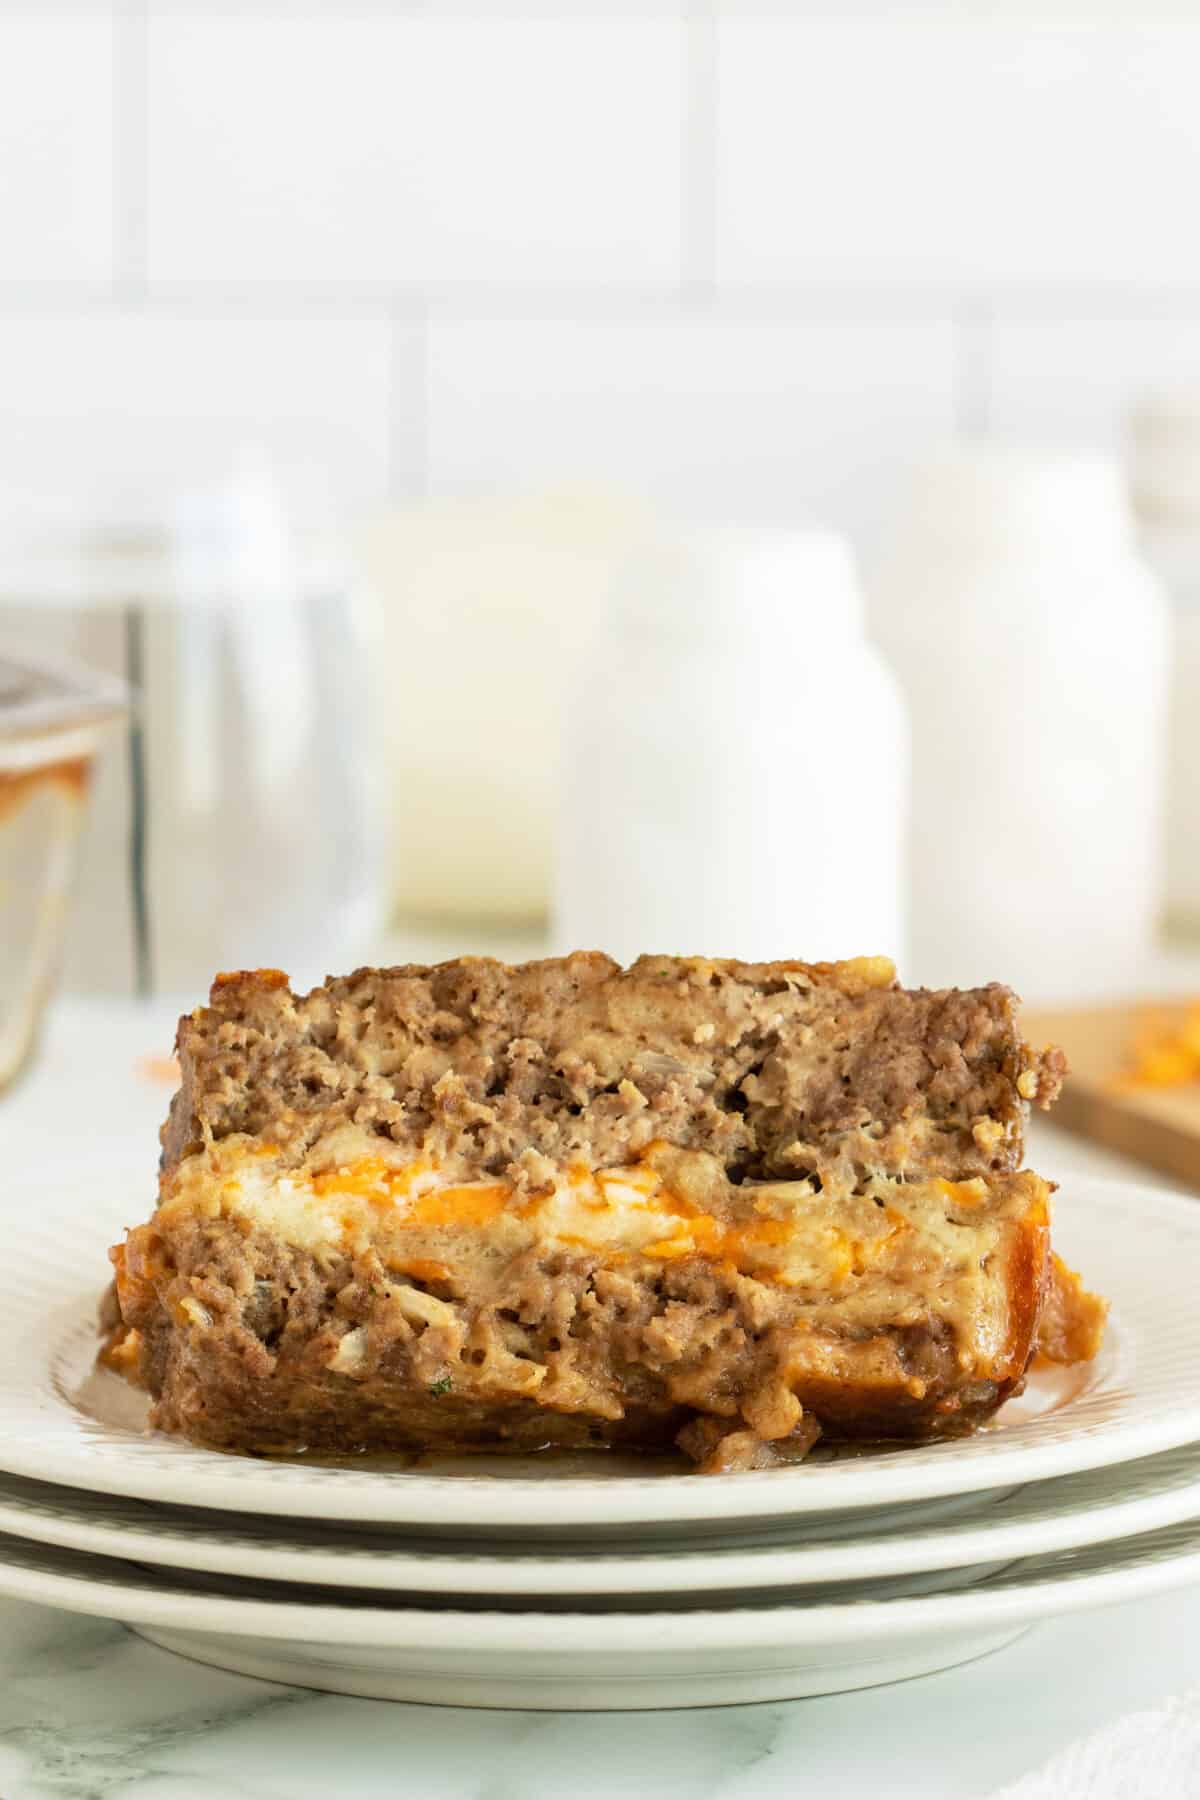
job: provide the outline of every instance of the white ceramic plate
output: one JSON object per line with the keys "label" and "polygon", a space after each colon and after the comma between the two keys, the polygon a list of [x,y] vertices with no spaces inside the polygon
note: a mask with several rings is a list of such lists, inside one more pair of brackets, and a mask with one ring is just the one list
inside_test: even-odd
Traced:
{"label": "white ceramic plate", "polygon": [[959,1576],[951,1590],[883,1597],[870,1583],[839,1590],[798,1588],[721,1607],[679,1600],[650,1609],[611,1600],[582,1611],[575,1602],[547,1603],[541,1610],[384,1605],[375,1597],[345,1591],[330,1605],[328,1591],[211,1580],[203,1587],[163,1571],[0,1538],[0,1594],[132,1623],[157,1643],[194,1659],[258,1676],[341,1692],[435,1703],[553,1709],[693,1706],[833,1692],[932,1671],[999,1647],[1039,1618],[1100,1606],[1200,1580],[1200,1523],[1190,1523],[1106,1547],[1079,1549]]}
{"label": "white ceramic plate", "polygon": [[403,1537],[393,1530],[267,1519],[155,1505],[123,1497],[96,1495],[0,1476],[0,1532],[75,1550],[212,1574],[390,1593],[524,1597],[528,1603],[547,1596],[702,1594],[886,1578],[995,1563],[1127,1537],[1200,1516],[1200,1444],[1117,1467],[967,1498],[967,1506],[917,1506],[821,1517],[743,1532],[733,1540],[677,1539],[648,1548],[596,1549],[594,1539],[563,1552],[528,1547],[519,1539]]}
{"label": "white ceramic plate", "polygon": [[79,1195],[25,1196],[24,1217],[10,1230],[0,1282],[0,1469],[95,1491],[226,1510],[399,1524],[412,1528],[576,1534],[636,1523],[651,1527],[725,1523],[895,1505],[1056,1477],[1143,1457],[1200,1438],[1200,1310],[1194,1305],[1194,1271],[1200,1264],[1200,1206],[1186,1198],[1096,1181],[1075,1181],[1059,1207],[1058,1240],[1068,1259],[1115,1302],[1106,1346],[1096,1363],[1032,1382],[1030,1395],[1006,1407],[996,1423],[968,1440],[855,1455],[817,1454],[798,1467],[726,1478],[630,1471],[630,1464],[602,1456],[572,1463],[473,1457],[445,1467],[382,1468],[367,1461],[332,1468],[303,1460],[269,1462],[199,1450],[140,1428],[133,1394],[119,1382],[88,1379],[94,1346],[91,1318],[106,1264],[103,1251],[135,1209],[122,1195],[105,1194],[99,1177]]}

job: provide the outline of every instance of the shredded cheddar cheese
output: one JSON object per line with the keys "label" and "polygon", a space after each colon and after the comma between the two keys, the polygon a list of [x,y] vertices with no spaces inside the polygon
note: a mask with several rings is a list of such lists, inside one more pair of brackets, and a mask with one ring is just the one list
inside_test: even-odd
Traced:
{"label": "shredded cheddar cheese", "polygon": [[1113,1085],[1119,1089],[1162,1088],[1200,1081],[1200,1000],[1190,1005],[1181,1022],[1162,1017],[1143,1026],[1136,1035],[1131,1050],[1131,1066],[1114,1079]]}

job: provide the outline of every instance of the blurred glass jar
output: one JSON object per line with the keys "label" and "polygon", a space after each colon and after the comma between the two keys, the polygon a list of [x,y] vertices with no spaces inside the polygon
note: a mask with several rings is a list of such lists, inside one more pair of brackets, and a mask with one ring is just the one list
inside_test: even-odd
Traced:
{"label": "blurred glass jar", "polygon": [[382,600],[387,688],[384,728],[391,844],[390,895],[398,918],[530,930],[544,928],[551,900],[563,701],[607,603],[613,565],[649,527],[642,505],[596,492],[439,499],[409,504],[373,521],[361,534],[361,550],[372,587]]}
{"label": "blurred glass jar", "polygon": [[913,740],[911,875],[913,978],[936,987],[1004,978],[1031,1000],[1067,999],[1129,988],[1143,978],[1157,928],[1162,891],[1168,617],[1159,585],[1139,557],[1120,468],[1106,457],[965,447],[924,469],[873,584],[874,627],[909,701]]}
{"label": "blurred glass jar", "polygon": [[305,984],[360,953],[380,918],[382,834],[371,681],[371,615],[364,597],[333,554],[297,554],[270,477],[249,463],[218,488],[181,498],[156,523],[92,528],[65,552],[33,559],[22,577],[0,562],[0,585],[9,599],[35,595],[19,612],[30,641],[47,633],[125,678],[134,694],[127,755],[98,784],[81,875],[87,900],[73,930],[66,975],[76,989],[200,994],[219,968],[277,965]]}
{"label": "blurred glass jar", "polygon": [[22,1067],[35,1039],[43,1007],[58,971],[94,763],[105,737],[125,712],[121,686],[78,667],[10,654],[0,647],[0,1091]]}

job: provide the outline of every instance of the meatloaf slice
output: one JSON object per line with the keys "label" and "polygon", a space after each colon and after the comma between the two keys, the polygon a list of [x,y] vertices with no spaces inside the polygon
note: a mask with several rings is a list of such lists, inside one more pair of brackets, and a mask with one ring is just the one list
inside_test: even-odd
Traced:
{"label": "meatloaf slice", "polygon": [[821,965],[644,957],[625,970],[601,954],[581,954],[511,967],[486,959],[356,972],[297,997],[277,971],[218,976],[208,1006],[181,1021],[178,1044],[183,1080],[162,1139],[167,1170],[204,1144],[236,1134],[263,1135],[300,1158],[328,1132],[347,1122],[414,1155],[431,1153],[449,1175],[506,1175],[520,1184],[579,1158],[596,1167],[626,1162],[657,1138],[713,1156],[737,1177],[788,1178],[838,1166],[848,1174],[934,1172],[954,1179],[1020,1168],[1027,1102],[1051,1103],[1065,1067],[1060,1051],[1033,1053],[1021,1038],[1012,991],[998,985],[970,991],[904,991],[885,958]]}
{"label": "meatloaf slice", "polygon": [[156,1396],[155,1422],[205,1444],[251,1451],[681,1444],[711,1469],[758,1463],[765,1442],[803,1448],[818,1435],[925,1439],[970,1430],[1022,1384],[1051,1282],[1048,1185],[1020,1167],[1027,1104],[1052,1100],[1064,1068],[1058,1052],[1033,1053],[1021,1039],[1009,990],[904,992],[882,958],[819,966],[644,957],[626,970],[595,954],[509,967],[484,960],[356,973],[299,996],[272,970],[218,977],[209,1004],[180,1023],[181,1085],[164,1128],[159,1210],[113,1252],[120,1317],[107,1354]]}

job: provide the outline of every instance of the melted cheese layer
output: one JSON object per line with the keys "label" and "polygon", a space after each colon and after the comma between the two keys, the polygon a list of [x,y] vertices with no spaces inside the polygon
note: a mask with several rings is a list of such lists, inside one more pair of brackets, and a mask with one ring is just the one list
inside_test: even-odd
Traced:
{"label": "melted cheese layer", "polygon": [[[297,1249],[315,1254],[375,1250],[387,1266],[418,1280],[439,1280],[458,1252],[507,1258],[527,1250],[589,1252],[611,1265],[636,1257],[664,1262],[696,1255],[776,1285],[834,1295],[872,1274],[883,1274],[911,1293],[949,1279],[974,1287],[1006,1232],[1021,1218],[1045,1226],[1044,1189],[1018,1191],[998,1202],[984,1181],[877,1182],[865,1192],[833,1195],[802,1181],[725,1186],[720,1217],[671,1188],[655,1161],[655,1146],[638,1163],[593,1171],[580,1163],[559,1171],[549,1187],[527,1196],[502,1181],[450,1181],[428,1160],[395,1164],[379,1154],[360,1155],[319,1168],[285,1168],[272,1147],[229,1139],[180,1164],[159,1214],[164,1225],[178,1208],[237,1219]],[[1030,1201],[1040,1203],[1040,1218],[1032,1220]]]}

